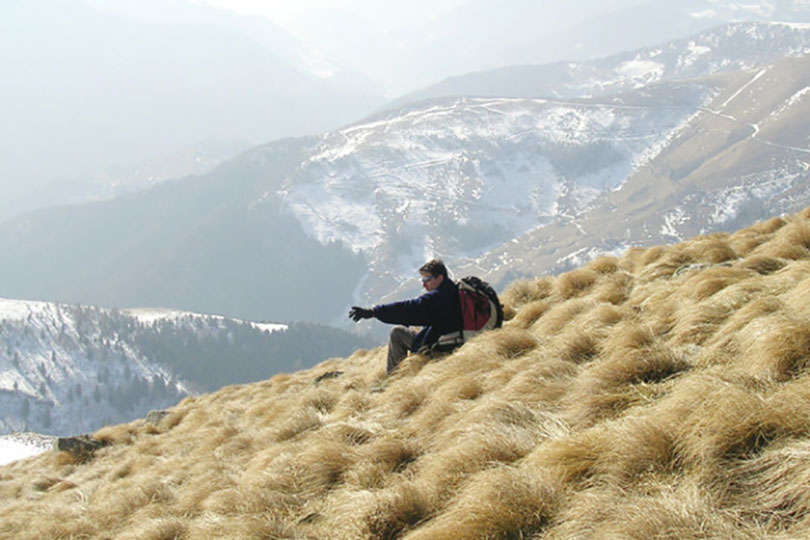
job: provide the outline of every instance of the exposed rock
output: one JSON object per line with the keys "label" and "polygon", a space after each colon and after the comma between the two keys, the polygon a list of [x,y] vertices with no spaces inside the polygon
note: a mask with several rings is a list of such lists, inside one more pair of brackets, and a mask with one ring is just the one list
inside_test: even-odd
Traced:
{"label": "exposed rock", "polygon": [[147,422],[153,425],[158,426],[163,419],[170,413],[166,410],[153,410],[148,413],[146,417]]}
{"label": "exposed rock", "polygon": [[73,437],[62,437],[56,438],[53,445],[53,449],[57,451],[67,452],[82,461],[89,460],[97,450],[109,445],[108,441],[99,440],[87,435],[82,435]]}
{"label": "exposed rock", "polygon": [[317,384],[324,380],[336,378],[342,375],[344,373],[341,371],[330,371],[322,374],[317,377],[312,383]]}

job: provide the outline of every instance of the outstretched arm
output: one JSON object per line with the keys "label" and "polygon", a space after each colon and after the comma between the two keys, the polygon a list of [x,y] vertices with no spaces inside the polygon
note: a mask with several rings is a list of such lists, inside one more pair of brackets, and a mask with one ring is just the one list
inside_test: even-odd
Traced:
{"label": "outstretched arm", "polygon": [[390,324],[397,324],[409,326],[423,326],[430,325],[433,321],[435,309],[435,303],[437,295],[434,291],[423,295],[417,298],[393,303],[375,306],[373,309],[373,316],[382,322]]}

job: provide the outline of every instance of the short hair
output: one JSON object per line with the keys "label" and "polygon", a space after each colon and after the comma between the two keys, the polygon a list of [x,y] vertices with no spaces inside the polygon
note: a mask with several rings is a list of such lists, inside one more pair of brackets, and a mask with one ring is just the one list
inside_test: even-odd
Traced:
{"label": "short hair", "polygon": [[419,268],[419,272],[424,272],[429,274],[434,277],[442,276],[447,279],[448,275],[448,271],[444,263],[441,259],[434,259],[429,261],[423,265]]}

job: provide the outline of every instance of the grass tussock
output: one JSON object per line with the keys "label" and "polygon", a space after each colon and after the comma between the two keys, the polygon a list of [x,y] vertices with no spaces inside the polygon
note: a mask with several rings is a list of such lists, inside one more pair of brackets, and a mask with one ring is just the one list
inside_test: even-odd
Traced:
{"label": "grass tussock", "polygon": [[810,313],[810,304],[807,300],[810,294],[810,278],[801,279],[796,285],[785,292],[782,296],[786,309],[797,317],[805,320]]}
{"label": "grass tussock", "polygon": [[542,533],[548,526],[561,500],[558,487],[555,482],[539,477],[530,471],[511,467],[502,466],[474,475],[467,483],[451,509],[406,538],[413,540],[446,540],[486,538],[499,539],[531,538]]}
{"label": "grass tussock", "polygon": [[[808,224],[806,220],[800,219],[795,219],[788,223],[790,224],[779,231],[780,239],[787,243],[790,243],[810,250],[810,224]],[[796,217],[800,218],[801,214]]]}
{"label": "grass tussock", "polygon": [[810,362],[810,320],[798,320],[785,317],[777,314],[757,319],[746,327],[747,331],[740,334],[740,346],[742,350],[750,352],[751,362],[746,366],[747,370],[755,375],[778,381],[784,381],[803,375],[806,371]]}
{"label": "grass tussock", "polygon": [[159,518],[148,520],[119,537],[123,540],[179,540],[187,537],[188,529],[188,524],[179,518]]}
{"label": "grass tussock", "polygon": [[721,233],[699,236],[688,242],[673,246],[673,249],[678,252],[689,261],[716,265],[737,259],[738,255],[732,246],[729,240],[729,235]]}
{"label": "grass tussock", "polygon": [[559,277],[556,284],[556,293],[561,299],[565,300],[579,296],[587,293],[597,280],[600,274],[588,267],[571,271],[564,274]]}
{"label": "grass tussock", "polygon": [[617,257],[601,256],[595,259],[587,265],[587,268],[598,274],[611,274],[620,271],[621,267],[621,262]]}
{"label": "grass tussock", "polygon": [[584,325],[570,325],[565,331],[561,332],[556,340],[557,344],[557,356],[564,361],[579,365],[587,363],[591,361],[599,354],[602,339],[601,335],[594,332],[591,327]]}
{"label": "grass tussock", "polygon": [[534,280],[524,280],[513,283],[502,292],[499,296],[502,303],[513,310],[519,311],[528,303],[544,299],[549,297],[554,287],[554,279],[547,276]]}
{"label": "grass tussock", "polygon": [[184,399],[154,425],[143,421],[104,428],[93,435],[108,444],[85,460],[54,451],[0,468],[0,538],[294,539],[496,539],[569,540],[573,538],[773,539],[806,537],[810,521],[810,275],[810,209],[793,216],[775,218],[734,233],[703,236],[677,245],[630,249],[623,257],[602,257],[573,272],[513,283],[501,295],[507,315],[503,329],[482,334],[453,353],[436,358],[411,354],[390,378],[385,375],[385,347],[355,353],[349,359],[329,359],[313,369]]}
{"label": "grass tussock", "polygon": [[436,502],[430,492],[424,489],[424,484],[416,484],[412,482],[405,482],[384,490],[375,500],[371,508],[361,519],[370,538],[389,539],[402,538],[406,533],[415,528],[431,517],[436,506]]}
{"label": "grass tussock", "polygon": [[722,304],[710,303],[702,303],[695,305],[691,303],[685,303],[679,310],[678,316],[674,319],[671,333],[674,343],[681,345],[693,344],[702,345],[716,335],[721,327],[731,315],[732,311]]}
{"label": "grass tussock", "polygon": [[552,307],[548,302],[541,300],[535,300],[528,304],[514,317],[512,319],[513,326],[525,329],[530,327]]}
{"label": "grass tussock", "polygon": [[387,481],[391,481],[392,475],[406,473],[423,452],[418,442],[412,439],[406,439],[391,436],[380,439],[359,450],[353,467],[346,471],[345,478],[346,483],[368,489],[376,489],[384,487]]}
{"label": "grass tussock", "polygon": [[[790,404],[786,405],[739,384],[726,384],[717,388],[703,380],[699,388],[704,388],[704,393],[692,396],[695,401],[694,408],[679,419],[672,422],[677,425],[676,445],[678,457],[684,465],[709,476],[723,477],[729,464],[755,459],[769,448],[789,440],[805,431],[809,425],[807,415],[797,410]],[[712,411],[711,415],[703,412]]]}
{"label": "grass tussock", "polygon": [[645,344],[638,347],[627,347],[615,346],[603,355],[604,359],[589,366],[581,372],[565,399],[568,404],[569,421],[576,426],[592,425],[598,422],[621,414],[631,407],[649,404],[667,392],[669,387],[668,382],[691,367],[683,355],[677,353],[665,344],[648,342],[649,337],[644,331],[627,338]]}
{"label": "grass tussock", "polygon": [[710,267],[700,272],[695,272],[687,281],[685,285],[685,290],[688,291],[688,297],[701,302],[729,286],[739,282],[749,277],[751,272],[741,268],[717,266],[718,267]]}
{"label": "grass tussock", "polygon": [[737,504],[746,518],[766,523],[773,529],[793,529],[798,533],[810,524],[810,493],[806,488],[810,480],[810,448],[807,441],[793,441],[778,448],[766,451],[755,459],[738,462],[730,467],[728,475],[730,480],[726,495],[730,502]]}
{"label": "grass tussock", "polygon": [[618,272],[600,278],[596,285],[594,286],[592,296],[598,302],[608,303],[614,305],[621,305],[628,299],[632,290],[633,283],[632,276],[624,272]]}
{"label": "grass tussock", "polygon": [[538,470],[546,471],[562,485],[574,490],[586,488],[593,485],[597,481],[598,465],[603,456],[607,455],[610,446],[610,442],[604,431],[597,429],[586,429],[572,432],[569,436],[551,439],[546,443],[535,448],[526,458],[524,466]]}
{"label": "grass tussock", "polygon": [[590,311],[594,306],[593,300],[585,299],[573,299],[564,302],[558,303],[548,310],[547,313],[537,320],[530,328],[531,333],[538,337],[552,337],[560,332],[570,324],[572,324],[580,314]]}
{"label": "grass tussock", "polygon": [[752,256],[744,259],[738,264],[738,267],[756,272],[763,275],[768,275],[780,270],[786,266],[786,261],[772,257],[766,256]]}

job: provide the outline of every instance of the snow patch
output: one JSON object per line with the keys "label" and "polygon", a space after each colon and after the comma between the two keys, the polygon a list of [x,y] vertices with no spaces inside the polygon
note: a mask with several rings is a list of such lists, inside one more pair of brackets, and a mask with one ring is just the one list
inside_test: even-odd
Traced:
{"label": "snow patch", "polygon": [[768,69],[762,69],[755,74],[748,82],[741,87],[731,96],[722,104],[717,108],[717,111],[723,111],[729,104],[766,73]]}
{"label": "snow patch", "polygon": [[664,215],[663,222],[660,232],[661,235],[667,237],[671,237],[679,242],[683,240],[682,236],[679,231],[678,227],[689,221],[689,216],[682,207],[676,207],[671,211]]}
{"label": "snow patch", "polygon": [[36,434],[26,433],[14,433],[0,436],[0,466],[6,465],[16,461],[35,456],[47,451],[51,448],[53,438]]}
{"label": "snow patch", "polygon": [[785,101],[779,109],[775,110],[770,116],[770,118],[776,118],[788,111],[798,103],[801,102],[810,91],[810,86],[803,88],[797,92],[787,99]]}
{"label": "snow patch", "polygon": [[741,209],[753,199],[764,200],[774,199],[789,189],[801,175],[797,174],[786,174],[782,171],[775,170],[767,173],[762,173],[754,175],[737,185],[710,195],[706,197],[704,203],[713,208],[708,219],[708,224],[721,225],[730,222],[737,217]]}
{"label": "snow patch", "polygon": [[[131,339],[133,328],[166,320],[198,336],[220,332],[224,324],[232,320],[224,317],[167,309],[116,310],[96,307],[4,299],[0,299],[0,341],[4,345],[0,355],[0,433],[31,430],[64,435],[93,431],[102,425],[133,418],[151,409],[169,406],[192,391],[184,381],[178,379],[165,367],[155,362],[141,346]],[[264,333],[288,329],[287,325],[259,322],[235,321],[251,325]]]}
{"label": "snow patch", "polygon": [[[130,315],[140,322],[146,325],[152,325],[159,321],[171,321],[176,322],[186,318],[224,321],[226,317],[219,315],[207,314],[164,308],[129,308],[121,310],[122,312]],[[242,323],[250,324],[254,328],[268,332],[283,331],[289,329],[288,325],[284,324],[271,323],[248,321],[230,318],[232,320]]]}
{"label": "snow patch", "polygon": [[263,323],[249,322],[256,329],[270,333],[278,331],[284,331],[288,329],[288,325],[282,324],[267,323]]}
{"label": "snow patch", "polygon": [[685,68],[693,65],[703,56],[713,51],[712,48],[703,45],[699,45],[693,41],[689,41],[687,48],[687,54],[679,59],[679,68]]}
{"label": "snow patch", "polygon": [[18,321],[25,320],[30,316],[37,313],[44,313],[48,308],[48,304],[44,302],[25,301],[10,299],[6,299],[0,298],[0,320]]}
{"label": "snow patch", "polygon": [[791,107],[804,98],[804,96],[810,92],[810,86],[805,87],[789,98],[787,102],[787,107]]}
{"label": "snow patch", "polygon": [[616,71],[621,78],[632,80],[639,86],[644,86],[660,79],[664,73],[666,67],[662,64],[648,59],[636,58],[636,59],[624,62],[617,67]]}
{"label": "snow patch", "polygon": [[[393,237],[410,240],[402,245],[424,245],[433,235],[434,222],[477,225],[481,230],[507,228],[518,234],[535,227],[539,217],[554,214],[557,186],[563,179],[557,169],[562,166],[578,169],[576,148],[586,146],[589,141],[611,147],[616,163],[596,163],[592,171],[577,173],[582,195],[591,200],[604,190],[618,188],[636,166],[652,159],[668,141],[667,133],[683,124],[683,110],[673,109],[655,113],[647,108],[531,99],[469,99],[407,113],[398,117],[355,125],[323,137],[319,151],[302,164],[297,173],[278,193],[314,237],[322,242],[341,241],[357,252],[370,252],[380,248]],[[669,129],[649,130],[643,127],[651,115],[662,116]],[[560,145],[572,148],[570,160],[554,164],[550,160]],[[471,257],[492,243],[486,241],[462,250]],[[582,158],[592,159],[593,153],[582,150]],[[639,70],[647,73],[652,62]]]}
{"label": "snow patch", "polygon": [[630,246],[627,244],[619,244],[611,248],[607,247],[596,247],[594,246],[582,248],[566,256],[556,260],[556,266],[564,270],[579,268],[602,256],[621,257],[627,250]]}

